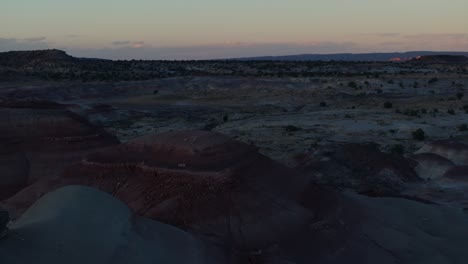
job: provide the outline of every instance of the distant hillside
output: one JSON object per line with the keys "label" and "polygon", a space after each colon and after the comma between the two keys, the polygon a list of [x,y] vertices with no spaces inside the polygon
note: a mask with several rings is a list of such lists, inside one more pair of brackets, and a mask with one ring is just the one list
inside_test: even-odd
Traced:
{"label": "distant hillside", "polygon": [[[251,59],[214,60],[198,61],[119,60],[118,61],[89,58],[75,58],[60,50],[42,50],[38,51],[17,51],[0,53],[0,82],[39,80],[57,81],[61,80],[86,82],[95,81],[124,81],[147,80],[163,78],[187,76],[232,76],[255,77],[296,77],[349,76],[367,76],[384,72],[417,72],[422,68],[427,69],[428,65],[421,63],[413,63],[410,59],[429,53],[433,56],[435,52],[353,54],[307,55],[303,55],[280,57],[266,57]],[[468,69],[464,67],[457,67],[454,72],[465,73]],[[397,65],[391,61],[411,61]],[[449,61],[455,61],[461,61],[453,58]],[[440,63],[440,56],[439,60],[431,59]]]}
{"label": "distant hillside", "polygon": [[63,64],[72,63],[77,60],[74,57],[70,56],[63,51],[54,49],[49,50],[25,51],[16,51],[4,52],[0,53],[0,66],[19,68],[24,67],[30,67],[43,65],[56,64]]}
{"label": "distant hillside", "polygon": [[468,63],[468,58],[467,56],[457,55],[431,55],[429,56],[420,56],[410,60],[410,62],[415,63],[436,64],[463,64]]}
{"label": "distant hillside", "polygon": [[395,53],[369,53],[355,54],[351,53],[331,54],[304,54],[298,55],[276,56],[251,57],[245,58],[234,58],[233,60],[245,60],[262,61],[396,61],[394,62],[408,61],[420,56],[439,55],[467,56],[468,56],[468,52],[443,52],[421,51],[411,51],[413,52]]}

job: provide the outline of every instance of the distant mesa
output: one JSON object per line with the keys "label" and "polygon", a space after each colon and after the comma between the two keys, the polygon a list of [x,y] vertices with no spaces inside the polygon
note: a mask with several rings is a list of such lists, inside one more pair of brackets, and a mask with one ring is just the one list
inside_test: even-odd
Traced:
{"label": "distant mesa", "polygon": [[[433,59],[438,63],[467,63],[468,52],[446,52],[424,51],[410,51],[408,52],[369,53],[342,53],[320,54],[296,54],[292,55],[244,57],[236,58],[225,58],[229,60],[246,61],[350,61],[373,62],[403,62],[412,61],[425,62],[427,59],[430,64]],[[68,55],[65,51],[54,49],[49,50],[19,51],[0,52],[0,66],[17,67],[32,66],[50,63],[55,64],[78,63],[81,61],[107,61],[106,59],[96,58],[78,58]]]}
{"label": "distant mesa", "polygon": [[77,59],[69,55],[65,51],[54,49],[48,50],[22,51],[16,51],[4,52],[0,53],[0,66],[15,67],[19,68],[23,67],[34,66],[38,66],[44,64],[63,64],[72,63]]}
{"label": "distant mesa", "polygon": [[408,52],[379,53],[346,53],[324,54],[300,54],[296,55],[274,56],[251,57],[241,58],[236,58],[233,60],[250,61],[343,61],[382,62],[386,61],[389,62],[401,62],[412,61],[414,58],[432,56],[452,56],[461,57],[468,56],[468,52],[445,52],[423,51],[412,51]]}

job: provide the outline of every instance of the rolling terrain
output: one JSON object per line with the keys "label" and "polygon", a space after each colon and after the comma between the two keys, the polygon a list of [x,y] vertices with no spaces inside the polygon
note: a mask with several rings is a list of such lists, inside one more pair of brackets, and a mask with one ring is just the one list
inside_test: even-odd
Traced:
{"label": "rolling terrain", "polygon": [[9,214],[8,229],[0,230],[0,260],[6,263],[182,263],[391,263],[466,263],[468,237],[468,93],[468,64],[463,56],[432,54],[416,58],[416,54],[403,54],[415,58],[404,62],[372,61],[272,61],[262,60],[188,61],[115,61],[74,58],[59,50],[0,53],[0,208]]}

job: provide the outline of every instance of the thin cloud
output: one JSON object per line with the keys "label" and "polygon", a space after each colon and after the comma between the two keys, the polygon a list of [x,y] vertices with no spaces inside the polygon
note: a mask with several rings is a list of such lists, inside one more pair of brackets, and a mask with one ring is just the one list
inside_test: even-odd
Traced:
{"label": "thin cloud", "polygon": [[429,40],[433,40],[443,38],[443,39],[462,40],[468,40],[468,34],[462,33],[443,33],[439,34],[421,34],[407,35],[403,36],[407,39],[412,39]]}
{"label": "thin cloud", "polygon": [[132,43],[132,48],[134,48],[138,49],[143,47],[145,43],[142,41],[137,41]]}
{"label": "thin cloud", "polygon": [[23,40],[25,41],[30,42],[41,42],[46,40],[46,37],[35,37],[31,38],[27,38]]}
{"label": "thin cloud", "polygon": [[69,35],[65,35],[65,37],[70,38],[78,38],[85,37],[85,35],[70,34]]}
{"label": "thin cloud", "polygon": [[358,36],[363,36],[380,37],[398,37],[402,35],[399,33],[361,33],[363,34],[358,34]]}
{"label": "thin cloud", "polygon": [[113,42],[112,43],[112,44],[117,46],[128,45],[132,42],[130,41],[115,41]]}
{"label": "thin cloud", "polygon": [[117,46],[128,47],[135,48],[133,49],[138,49],[144,47],[145,45],[144,41],[133,41],[125,40],[123,41],[115,41],[111,43],[115,46]]}
{"label": "thin cloud", "polygon": [[388,41],[386,42],[382,42],[377,45],[388,46],[399,46],[404,45],[407,43],[396,41]]}

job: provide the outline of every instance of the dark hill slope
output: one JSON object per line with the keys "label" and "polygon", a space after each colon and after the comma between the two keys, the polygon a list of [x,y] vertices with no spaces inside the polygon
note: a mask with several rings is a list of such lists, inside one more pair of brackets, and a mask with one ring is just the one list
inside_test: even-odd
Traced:
{"label": "dark hill slope", "polygon": [[433,55],[429,56],[421,56],[413,59],[409,62],[415,63],[436,64],[461,64],[468,63],[468,57],[461,55]]}
{"label": "dark hill slope", "polygon": [[56,64],[67,64],[75,62],[77,59],[69,55],[65,52],[60,50],[53,49],[51,50],[23,51],[16,51],[4,52],[0,53],[0,66],[19,68],[22,67]]}

